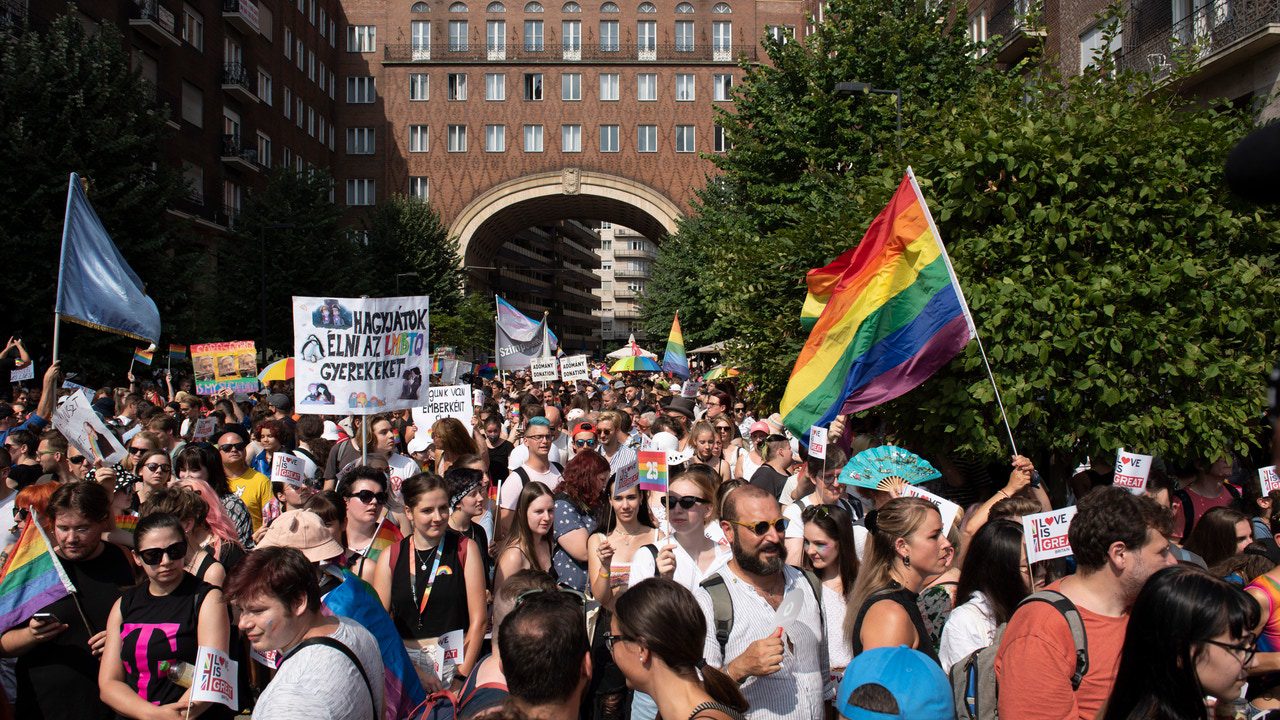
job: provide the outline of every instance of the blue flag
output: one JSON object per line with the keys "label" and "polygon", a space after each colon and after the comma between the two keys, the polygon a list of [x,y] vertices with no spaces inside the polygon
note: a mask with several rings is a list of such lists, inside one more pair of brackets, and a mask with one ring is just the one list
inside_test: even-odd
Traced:
{"label": "blue flag", "polygon": [[[543,337],[543,323],[535,320],[523,314],[503,298],[495,295],[498,324],[501,329],[511,340],[521,343],[527,342],[536,337]],[[548,355],[554,352],[558,346],[558,337],[547,327],[546,332],[546,337],[549,344]]]}
{"label": "blue flag", "polygon": [[62,318],[97,329],[116,333],[155,344],[160,337],[161,323],[156,304],[147,296],[142,282],[125,261],[86,197],[77,174],[71,172],[64,225],[55,312]]}

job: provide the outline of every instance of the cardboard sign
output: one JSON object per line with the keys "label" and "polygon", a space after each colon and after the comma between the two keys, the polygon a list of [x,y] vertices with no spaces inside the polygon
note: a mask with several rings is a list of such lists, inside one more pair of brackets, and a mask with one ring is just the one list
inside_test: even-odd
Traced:
{"label": "cardboard sign", "polygon": [[251,340],[190,345],[190,349],[197,395],[212,395],[228,389],[238,393],[254,393],[259,387],[255,344]]}
{"label": "cardboard sign", "polygon": [[615,483],[614,490],[615,497],[624,494],[637,485],[640,479],[638,464],[633,464],[630,463],[618,469],[618,476]]}
{"label": "cardboard sign", "polygon": [[419,433],[429,433],[433,425],[439,420],[446,417],[455,417],[469,429],[473,413],[473,399],[470,386],[463,384],[450,386],[429,387],[427,391],[427,405],[423,407],[414,407],[413,412],[414,421]]}
{"label": "cardboard sign", "polygon": [[1123,488],[1134,494],[1142,494],[1145,490],[1152,463],[1152,456],[1126,452],[1122,447],[1117,453],[1113,484]]}
{"label": "cardboard sign", "polygon": [[113,432],[108,430],[102,421],[93,410],[85,393],[75,392],[63,398],[52,416],[52,423],[81,454],[92,461],[100,460],[109,465],[119,462],[125,455],[126,451]]}
{"label": "cardboard sign", "polygon": [[1280,474],[1277,474],[1277,469],[1275,465],[1259,468],[1258,472],[1262,495],[1265,496],[1275,490],[1280,490]]}
{"label": "cardboard sign", "polygon": [[302,487],[306,485],[304,475],[304,464],[301,458],[281,452],[273,453],[270,480],[274,482],[278,482],[297,487]]}
{"label": "cardboard sign", "polygon": [[590,372],[588,368],[588,361],[586,355],[577,355],[564,357],[560,359],[560,368],[561,376],[565,381],[590,380]]}
{"label": "cardboard sign", "polygon": [[456,666],[462,662],[464,634],[460,629],[445,634],[439,637],[437,646],[429,651],[433,672],[443,682],[448,682],[454,675]]}
{"label": "cardboard sign", "polygon": [[1068,537],[1069,526],[1077,510],[1076,505],[1048,512],[1025,515],[1022,520],[1029,563],[1069,556],[1072,552]]}
{"label": "cardboard sign", "polygon": [[195,672],[190,689],[190,701],[195,702],[213,702],[222,704],[235,710],[239,709],[237,676],[239,664],[217,649],[201,646],[198,650],[195,667]]}
{"label": "cardboard sign", "polygon": [[427,351],[429,332],[429,297],[351,298],[295,297],[293,303],[295,381],[295,409],[300,414],[366,415],[421,406],[431,366],[431,357]]}
{"label": "cardboard sign", "polygon": [[643,450],[637,453],[639,476],[639,485],[641,489],[659,492],[668,492],[668,474],[667,457],[665,451],[653,451]]}
{"label": "cardboard sign", "polygon": [[35,370],[33,361],[28,363],[15,365],[15,367],[10,374],[10,381],[14,383],[21,382],[27,380],[34,380]]}
{"label": "cardboard sign", "polygon": [[815,425],[810,428],[808,454],[812,458],[818,458],[825,459],[826,450],[828,435],[827,429]]}
{"label": "cardboard sign", "polygon": [[902,496],[923,498],[938,506],[938,514],[942,516],[942,534],[945,535],[951,531],[951,524],[956,521],[956,516],[960,514],[960,506],[943,497],[934,494],[917,485],[902,485]]}
{"label": "cardboard sign", "polygon": [[211,438],[217,427],[217,420],[213,417],[203,417],[196,420],[193,430],[192,439],[195,443]]}
{"label": "cardboard sign", "polygon": [[685,381],[681,386],[681,396],[687,398],[696,398],[700,393],[702,389],[702,381],[690,379]]}
{"label": "cardboard sign", "polygon": [[550,382],[558,379],[558,374],[557,370],[558,362],[555,358],[535,358],[531,360],[531,377],[534,382]]}

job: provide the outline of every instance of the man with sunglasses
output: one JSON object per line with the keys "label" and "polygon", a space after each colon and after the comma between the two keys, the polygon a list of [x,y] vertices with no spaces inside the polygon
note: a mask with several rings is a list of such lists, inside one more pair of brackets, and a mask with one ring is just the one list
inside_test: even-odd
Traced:
{"label": "man with sunglasses", "polygon": [[[775,497],[762,488],[744,484],[725,497],[720,524],[733,549],[733,560],[702,582],[694,594],[707,620],[708,634],[703,647],[707,663],[720,667],[740,684],[751,709],[746,714],[749,720],[822,720],[826,702],[834,698],[835,683],[830,682],[826,632],[841,632],[839,628],[826,629],[818,582],[812,575],[784,563],[783,538],[788,524]],[[779,627],[778,612],[785,599],[799,609]]]}
{"label": "man with sunglasses", "polygon": [[220,455],[224,471],[231,489],[237,494],[244,503],[249,512],[252,525],[255,532],[261,527],[263,520],[262,509],[273,499],[272,488],[269,478],[249,466],[246,457],[246,450],[249,437],[241,425],[227,425],[215,432],[216,446]]}
{"label": "man with sunglasses", "polygon": [[613,410],[606,410],[600,414],[595,430],[598,442],[596,448],[609,462],[612,476],[617,479],[619,471],[636,463],[636,452],[624,443],[630,438],[630,416],[626,413]]}

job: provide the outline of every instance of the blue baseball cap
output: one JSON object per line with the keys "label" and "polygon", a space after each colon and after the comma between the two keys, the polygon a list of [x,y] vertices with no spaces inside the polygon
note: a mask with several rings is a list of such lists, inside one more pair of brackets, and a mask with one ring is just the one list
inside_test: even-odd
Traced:
{"label": "blue baseball cap", "polygon": [[[921,652],[902,646],[871,649],[859,654],[847,667],[836,696],[836,707],[841,716],[850,720],[934,720],[955,717],[954,704],[949,680],[937,663]],[[885,713],[854,706],[849,700],[856,689],[870,684],[879,684],[892,695],[898,707],[898,713]]]}

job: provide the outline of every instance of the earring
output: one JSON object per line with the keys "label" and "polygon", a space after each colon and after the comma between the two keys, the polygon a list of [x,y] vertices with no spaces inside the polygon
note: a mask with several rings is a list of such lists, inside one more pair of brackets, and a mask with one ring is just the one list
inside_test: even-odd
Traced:
{"label": "earring", "polygon": [[911,563],[910,558],[909,556],[904,556],[902,559],[905,567],[911,567]]}

